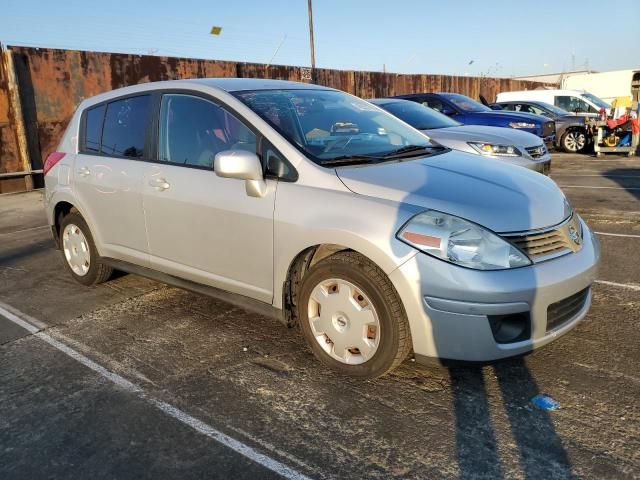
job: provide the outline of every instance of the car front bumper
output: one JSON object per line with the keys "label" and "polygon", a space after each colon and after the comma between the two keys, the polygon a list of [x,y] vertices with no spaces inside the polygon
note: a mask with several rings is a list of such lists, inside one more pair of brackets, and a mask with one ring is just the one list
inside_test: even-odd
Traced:
{"label": "car front bumper", "polygon": [[[580,251],[530,266],[508,270],[480,271],[459,267],[421,253],[417,254],[391,273],[390,277],[404,304],[410,324],[415,356],[418,361],[425,362],[435,359],[440,361],[487,362],[525,354],[552,341],[571,330],[588,312],[591,301],[590,286],[595,278],[600,253],[597,239],[583,221],[584,243]],[[510,343],[496,342],[489,320],[491,316],[514,314],[526,312],[530,322],[527,338]],[[547,329],[547,313],[549,306],[565,299],[585,290],[584,300],[571,317],[552,328]]]}

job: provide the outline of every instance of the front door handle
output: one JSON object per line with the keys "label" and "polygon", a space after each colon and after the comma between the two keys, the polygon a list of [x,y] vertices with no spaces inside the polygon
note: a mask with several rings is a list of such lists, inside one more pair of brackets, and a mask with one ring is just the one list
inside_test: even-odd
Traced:
{"label": "front door handle", "polygon": [[159,191],[163,191],[169,188],[170,184],[163,178],[154,178],[149,181],[149,185]]}
{"label": "front door handle", "polygon": [[84,166],[77,170],[78,175],[82,176],[80,177],[85,177],[89,176],[91,172],[90,171],[88,167]]}

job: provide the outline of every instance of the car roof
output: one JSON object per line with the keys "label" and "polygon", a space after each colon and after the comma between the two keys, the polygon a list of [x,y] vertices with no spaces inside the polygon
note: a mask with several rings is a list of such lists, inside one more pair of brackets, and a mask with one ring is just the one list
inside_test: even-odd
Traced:
{"label": "car roof", "polygon": [[82,102],[78,109],[88,108],[103,101],[109,101],[126,95],[149,92],[156,90],[170,89],[174,88],[205,87],[223,91],[228,93],[242,91],[293,89],[304,90],[336,90],[331,88],[307,83],[278,80],[251,78],[197,78],[195,79],[188,79],[148,82],[124,87],[101,93],[86,99]]}
{"label": "car roof", "polygon": [[198,79],[187,80],[191,83],[199,83],[214,87],[230,92],[253,90],[299,89],[315,89],[334,90],[332,88],[308,83],[280,80],[253,78],[204,78]]}

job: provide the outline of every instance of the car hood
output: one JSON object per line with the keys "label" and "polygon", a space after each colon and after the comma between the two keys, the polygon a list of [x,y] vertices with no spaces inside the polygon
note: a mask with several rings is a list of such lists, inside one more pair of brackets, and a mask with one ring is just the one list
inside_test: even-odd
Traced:
{"label": "car hood", "polygon": [[467,125],[434,129],[422,130],[425,134],[437,142],[447,147],[454,148],[454,144],[470,142],[484,142],[505,145],[512,145],[526,147],[531,147],[538,146],[542,143],[539,137],[533,134],[515,129],[499,127]]}
{"label": "car hood", "polygon": [[345,185],[355,193],[436,210],[471,220],[496,232],[511,232],[545,228],[558,224],[568,217],[572,210],[562,192],[552,180],[545,176],[521,167],[508,165],[490,158],[478,163],[477,156],[458,152],[450,151],[440,155],[385,164],[337,168],[336,173]]}

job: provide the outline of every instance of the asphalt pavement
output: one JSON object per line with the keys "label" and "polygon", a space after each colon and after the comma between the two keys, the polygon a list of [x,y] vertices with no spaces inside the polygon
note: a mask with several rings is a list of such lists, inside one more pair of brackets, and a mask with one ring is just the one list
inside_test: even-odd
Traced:
{"label": "asphalt pavement", "polygon": [[[574,331],[527,357],[481,368],[423,367],[409,359],[391,374],[375,381],[362,382],[338,376],[316,362],[298,334],[274,321],[210,298],[127,274],[90,289],[75,283],[65,270],[45,222],[41,192],[0,195],[0,479],[64,478],[346,478],[640,478],[640,263],[640,158],[556,154],[551,175],[591,227],[598,233],[604,255],[589,315]],[[561,408],[550,412],[535,409],[529,401],[538,393],[547,393],[560,402]]]}

